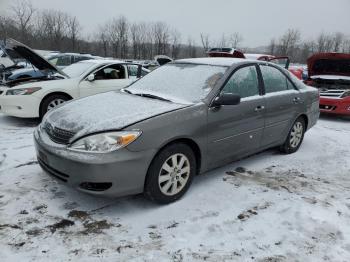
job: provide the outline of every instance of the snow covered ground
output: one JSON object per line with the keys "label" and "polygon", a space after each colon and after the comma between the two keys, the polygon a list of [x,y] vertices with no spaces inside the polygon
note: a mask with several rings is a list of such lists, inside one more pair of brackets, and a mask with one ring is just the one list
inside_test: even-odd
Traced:
{"label": "snow covered ground", "polygon": [[318,261],[350,261],[350,120],[323,117],[314,128],[307,133],[300,151],[291,155],[281,155],[275,150],[270,150],[197,177],[185,197],[178,202],[165,206],[156,205],[139,196],[116,199],[100,199],[83,194],[59,184],[43,173],[36,161],[32,140],[32,132],[37,123],[32,120],[21,120],[0,116],[0,261],[97,261],[101,260],[120,261]]}

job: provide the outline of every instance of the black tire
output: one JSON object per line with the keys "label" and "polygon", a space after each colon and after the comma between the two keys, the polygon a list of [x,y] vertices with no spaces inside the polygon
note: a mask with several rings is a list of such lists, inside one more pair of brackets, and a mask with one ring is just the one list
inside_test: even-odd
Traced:
{"label": "black tire", "polygon": [[[186,192],[190,186],[195,175],[196,171],[196,159],[193,150],[187,145],[183,143],[176,143],[168,146],[163,149],[156,155],[151,164],[148,171],[146,179],[144,193],[146,197],[155,202],[162,204],[167,204],[175,201],[181,198]],[[183,163],[183,167],[189,169],[188,177],[186,183],[183,183],[184,186],[180,189],[180,191],[173,195],[168,195],[162,192],[162,189],[164,192],[164,185],[160,180],[161,174],[167,176],[175,175],[175,181],[171,182],[168,180],[164,181],[164,183],[173,183],[168,190],[171,191],[176,183],[176,187],[182,187],[181,183],[177,177],[176,171],[167,174],[167,173],[162,174],[165,171],[162,166],[173,161],[169,159],[173,156],[176,156],[181,163],[182,156],[186,156],[182,159],[188,159]],[[167,194],[172,194],[170,192]],[[185,165],[189,164],[189,166]]]}
{"label": "black tire", "polygon": [[67,96],[62,94],[54,94],[47,97],[43,100],[41,104],[40,109],[39,115],[40,119],[42,119],[44,115],[48,112],[48,108],[50,104],[51,103],[56,100],[63,100],[64,102],[69,100],[71,99]]}
{"label": "black tire", "polygon": [[[306,126],[305,121],[303,117],[299,117],[293,124],[283,145],[281,145],[280,150],[282,153],[289,154],[296,152],[300,147],[303,141],[304,135],[306,130]],[[299,142],[296,144],[295,145],[295,141],[291,140],[293,139],[293,135],[292,132],[295,131],[297,127],[301,127],[300,126],[302,127],[302,131],[300,132],[296,132],[299,134],[300,138]]]}

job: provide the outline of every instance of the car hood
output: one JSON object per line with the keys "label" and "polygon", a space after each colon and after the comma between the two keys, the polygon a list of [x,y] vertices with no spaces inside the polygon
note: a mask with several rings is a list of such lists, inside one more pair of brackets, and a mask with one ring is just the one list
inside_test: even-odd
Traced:
{"label": "car hood", "polygon": [[189,106],[181,104],[142,97],[125,93],[121,91],[114,91],[88,97],[70,102],[50,112],[45,116],[44,123],[48,123],[52,126],[75,134],[73,139],[93,133],[105,131],[118,130],[122,129],[137,122],[168,112]]}
{"label": "car hood", "polygon": [[321,75],[330,76],[345,76],[350,77],[350,54],[334,53],[319,53],[312,56],[307,60],[308,68],[308,75],[311,79],[314,76],[323,76]]}
{"label": "car hood", "polygon": [[47,60],[31,49],[23,44],[13,39],[6,39],[6,41],[3,45],[3,49],[9,57],[13,60],[20,58],[24,58],[25,59],[29,62],[35,67],[40,70],[45,70],[53,72],[56,72],[67,77],[69,77],[67,75],[50,63]]}

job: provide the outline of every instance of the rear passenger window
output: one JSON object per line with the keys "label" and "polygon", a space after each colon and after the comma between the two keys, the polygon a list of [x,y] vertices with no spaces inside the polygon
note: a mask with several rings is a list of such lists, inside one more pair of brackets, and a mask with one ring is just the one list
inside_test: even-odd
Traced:
{"label": "rear passenger window", "polygon": [[266,93],[270,93],[288,90],[291,89],[295,89],[290,81],[282,72],[275,68],[270,66],[260,65],[260,67],[262,75],[264,81],[265,91]]}
{"label": "rear passenger window", "polygon": [[241,98],[250,97],[250,96],[259,95],[259,87],[257,74],[255,66],[248,66],[237,70],[231,77],[224,87],[222,91],[222,93],[231,93],[240,95]]}

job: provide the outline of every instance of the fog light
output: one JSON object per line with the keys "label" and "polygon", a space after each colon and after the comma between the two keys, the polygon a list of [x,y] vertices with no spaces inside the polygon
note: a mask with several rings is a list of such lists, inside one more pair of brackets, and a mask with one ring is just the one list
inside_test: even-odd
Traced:
{"label": "fog light", "polygon": [[80,184],[80,188],[85,189],[83,190],[96,191],[104,191],[108,189],[112,186],[112,183],[107,182],[105,183],[97,183],[85,182]]}

